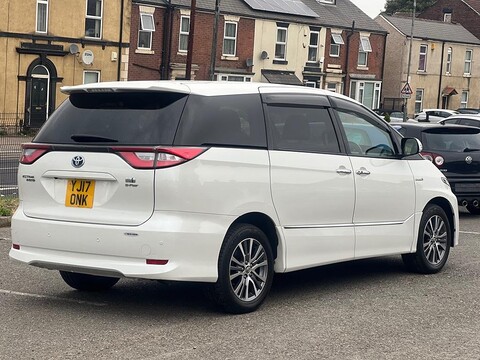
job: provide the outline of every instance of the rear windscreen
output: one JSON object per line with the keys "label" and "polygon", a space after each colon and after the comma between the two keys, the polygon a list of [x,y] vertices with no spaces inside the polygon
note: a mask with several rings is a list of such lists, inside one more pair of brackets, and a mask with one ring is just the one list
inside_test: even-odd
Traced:
{"label": "rear windscreen", "polygon": [[480,133],[473,131],[452,132],[448,133],[444,132],[424,132],[422,141],[426,149],[433,151],[467,152],[472,151],[480,151]]}
{"label": "rear windscreen", "polygon": [[36,142],[62,144],[74,144],[85,143],[127,145],[171,145],[188,95],[176,93],[148,92],[122,92],[118,93],[79,93],[73,94],[51,115],[34,140]]}

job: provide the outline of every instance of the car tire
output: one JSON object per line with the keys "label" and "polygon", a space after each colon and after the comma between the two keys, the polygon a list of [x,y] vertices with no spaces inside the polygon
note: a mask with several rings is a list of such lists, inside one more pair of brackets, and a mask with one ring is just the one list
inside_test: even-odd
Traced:
{"label": "car tire", "polygon": [[471,214],[476,215],[480,215],[480,208],[478,207],[476,207],[470,204],[468,204],[467,206],[466,204],[466,208],[470,213]]}
{"label": "car tire", "polygon": [[219,255],[218,268],[218,279],[212,289],[214,300],[227,312],[237,314],[252,312],[262,304],[270,290],[273,278],[273,254],[267,236],[258,228],[249,224],[236,224],[227,232]]}
{"label": "car tire", "polygon": [[106,290],[114,286],[119,280],[119,278],[111,277],[98,276],[79,273],[64,271],[60,271],[60,274],[63,280],[71,287],[78,290],[83,291],[99,291]]}
{"label": "car tire", "polygon": [[413,271],[424,274],[431,274],[439,272],[444,266],[448,257],[452,240],[452,234],[448,218],[444,210],[440,207],[436,205],[430,205],[425,208],[422,216],[420,224],[417,242],[417,249],[415,253],[401,255],[406,266]]}

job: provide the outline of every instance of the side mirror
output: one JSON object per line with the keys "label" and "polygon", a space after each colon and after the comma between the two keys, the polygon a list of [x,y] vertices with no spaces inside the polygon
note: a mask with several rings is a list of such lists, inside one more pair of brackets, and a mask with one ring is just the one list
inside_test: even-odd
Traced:
{"label": "side mirror", "polygon": [[405,156],[415,155],[419,153],[423,150],[423,146],[421,142],[421,141],[416,138],[403,138],[401,141],[402,154]]}

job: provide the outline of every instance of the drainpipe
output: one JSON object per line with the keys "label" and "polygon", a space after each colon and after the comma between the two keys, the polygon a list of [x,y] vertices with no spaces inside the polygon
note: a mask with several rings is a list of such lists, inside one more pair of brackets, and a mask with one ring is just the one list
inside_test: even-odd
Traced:
{"label": "drainpipe", "polygon": [[162,50],[162,56],[160,69],[161,79],[164,80],[168,78],[168,72],[170,53],[171,26],[171,13],[172,9],[171,4],[171,0],[169,0],[166,9],[164,16],[163,32],[163,36],[162,43],[163,43]]}
{"label": "drainpipe", "polygon": [[122,48],[123,36],[124,6],[124,1],[126,0],[121,0],[120,22],[119,33],[118,54],[117,77],[117,81],[120,81],[121,77],[121,73],[122,55]]}
{"label": "drainpipe", "polygon": [[220,12],[220,1],[222,0],[216,0],[215,9],[215,13],[213,31],[213,38],[211,51],[210,68],[210,80],[213,81],[214,79],[216,63],[217,38],[218,36],[218,24]]}
{"label": "drainpipe", "polygon": [[[382,65],[381,76],[382,84],[380,94],[380,99],[382,99],[383,93],[383,81],[384,77],[385,67],[386,51],[387,39],[388,34],[386,34],[384,35],[383,54],[383,60]],[[382,106],[380,107],[384,108],[385,105],[384,102],[381,102]]]}
{"label": "drainpipe", "polygon": [[442,41],[442,46],[441,63],[439,81],[438,88],[437,105],[437,109],[440,108],[441,90],[442,92],[441,86],[442,88],[443,73],[444,55],[445,45],[445,41]]}
{"label": "drainpipe", "polygon": [[191,72],[193,56],[194,33],[195,27],[195,22],[196,4],[196,0],[191,0],[190,26],[188,44],[187,60],[186,65],[186,72],[185,76],[186,80],[191,80]]}
{"label": "drainpipe", "polygon": [[350,43],[350,39],[353,34],[354,34],[355,28],[355,21],[352,21],[352,26],[350,31],[347,35],[346,52],[346,65],[344,82],[343,89],[343,94],[348,97],[347,90],[347,85],[349,78],[349,63]]}

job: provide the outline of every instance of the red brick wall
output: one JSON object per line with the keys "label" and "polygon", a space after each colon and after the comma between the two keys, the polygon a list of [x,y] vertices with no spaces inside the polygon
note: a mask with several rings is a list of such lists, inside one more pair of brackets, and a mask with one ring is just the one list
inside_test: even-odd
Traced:
{"label": "red brick wall", "polygon": [[[367,66],[368,70],[357,70],[358,58],[358,53],[360,37],[360,33],[356,32],[350,37],[349,48],[347,50],[347,39],[348,31],[343,31],[342,35],[345,45],[340,45],[340,57],[330,57],[331,31],[327,28],[327,34],[325,52],[325,67],[329,64],[341,65],[342,73],[346,74],[347,60],[348,55],[348,71],[349,75],[353,74],[372,75],[376,77],[368,80],[373,80],[382,81],[383,60],[384,61],[383,55],[385,50],[385,35],[377,34],[370,34],[370,43],[372,48],[372,52],[368,54]],[[346,87],[346,94],[349,94],[350,77],[349,79],[348,77]]]}
{"label": "red brick wall", "polygon": [[[164,9],[156,8],[154,16],[156,24],[156,30],[153,36],[153,42],[152,49],[156,54],[139,54],[135,53],[138,41],[139,17],[139,10],[137,5],[133,5],[132,8],[130,48],[129,80],[160,79],[160,71],[162,52],[164,13]],[[240,18],[237,29],[236,60],[222,60],[224,25],[224,17],[220,15],[218,25],[216,64],[216,68],[241,69],[245,71],[252,70],[246,67],[246,58],[253,58],[253,50],[255,27],[255,21],[252,19]],[[209,80],[209,74],[214,15],[197,11],[195,15],[195,31],[192,63],[200,68],[195,76],[195,80]],[[179,43],[180,11],[176,10],[173,15],[172,34],[171,63],[185,64],[187,59],[186,53],[181,55],[178,51]]]}
{"label": "red brick wall", "polygon": [[452,22],[461,24],[464,27],[478,38],[480,38],[480,16],[463,2],[458,0],[440,0],[417,16],[417,17],[432,20],[443,21],[444,17],[444,9],[448,9],[452,10]]}
{"label": "red brick wall", "polygon": [[157,80],[161,78],[160,70],[163,45],[163,29],[165,8],[155,8],[154,17],[155,27],[155,31],[152,36],[152,49],[155,54],[143,54],[135,52],[138,45],[138,32],[140,27],[139,6],[133,3],[132,8],[131,21],[130,42],[129,59],[128,80]]}

